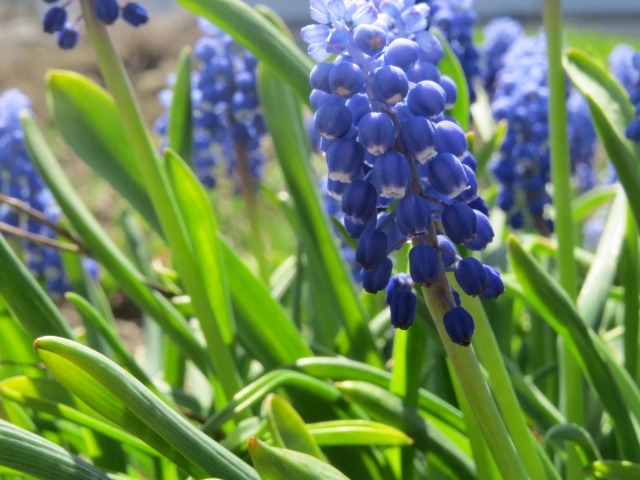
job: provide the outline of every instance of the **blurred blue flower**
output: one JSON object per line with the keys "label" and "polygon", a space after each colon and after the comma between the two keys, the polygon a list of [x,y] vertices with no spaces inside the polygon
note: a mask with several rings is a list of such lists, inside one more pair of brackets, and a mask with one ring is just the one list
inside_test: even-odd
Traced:
{"label": "blurred blue flower", "polygon": [[[198,63],[198,69],[191,74],[194,129],[193,134],[193,160],[194,170],[204,187],[213,188],[216,184],[216,170],[221,159],[226,160],[226,174],[234,180],[237,190],[241,185],[238,161],[238,154],[245,157],[254,189],[262,177],[266,158],[262,150],[262,140],[266,132],[256,85],[256,72],[257,60],[251,53],[244,49],[229,36],[204,19],[199,19],[199,26],[204,35],[194,46],[194,56]],[[156,131],[162,135],[165,145],[167,132],[167,117],[173,93],[167,88],[160,93],[159,98],[165,112],[156,123]]]}

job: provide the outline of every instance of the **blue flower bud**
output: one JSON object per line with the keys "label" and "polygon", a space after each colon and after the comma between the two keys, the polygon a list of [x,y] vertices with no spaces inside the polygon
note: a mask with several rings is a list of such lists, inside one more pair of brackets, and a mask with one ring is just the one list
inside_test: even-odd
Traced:
{"label": "blue flower bud", "polygon": [[56,32],[60,30],[64,27],[67,17],[67,13],[65,8],[59,7],[53,7],[48,10],[45,15],[42,22],[43,26],[44,32],[48,33],[52,33]]}
{"label": "blue flower bud", "polygon": [[392,261],[387,257],[381,264],[374,269],[370,270],[364,269],[361,270],[362,285],[365,290],[370,293],[376,293],[379,291],[384,290],[389,282],[393,266]]}
{"label": "blue flower bud", "polygon": [[329,73],[329,83],[331,92],[339,95],[342,97],[348,98],[359,92],[364,86],[364,77],[359,67],[353,63],[349,62],[344,62],[335,64]]}
{"label": "blue flower bud", "polygon": [[636,118],[631,121],[625,130],[625,136],[629,139],[634,141],[640,143],[640,118]]}
{"label": "blue flower bud", "polygon": [[482,298],[487,299],[494,299],[500,296],[505,291],[505,287],[500,275],[499,271],[493,267],[488,265],[483,265],[488,277],[488,281],[486,291],[482,294]]}
{"label": "blue flower bud", "polygon": [[412,291],[399,290],[393,294],[389,302],[391,323],[394,328],[398,328],[402,330],[407,330],[414,322],[417,306],[417,298],[414,292]]}
{"label": "blue flower bud", "polygon": [[396,210],[396,217],[399,229],[406,236],[413,236],[422,235],[428,232],[431,221],[431,212],[428,200],[422,196],[410,193],[399,200]]}
{"label": "blue flower bud", "polygon": [[450,198],[458,196],[469,187],[469,183],[463,167],[459,160],[453,155],[449,153],[440,153],[427,162],[427,177],[432,187],[440,193]]}
{"label": "blue flower bud", "polygon": [[326,159],[329,172],[328,177],[332,180],[348,183],[354,180],[361,171],[363,166],[364,155],[364,151],[361,146],[355,139],[349,138],[341,138],[332,142],[326,152]]}
{"label": "blue flower bud", "polygon": [[341,102],[330,102],[321,106],[316,112],[314,116],[314,123],[315,127],[322,136],[329,139],[339,138],[345,135],[350,129],[352,122],[352,116],[350,110]]}
{"label": "blue flower bud", "polygon": [[462,166],[469,183],[469,187],[457,196],[455,198],[456,201],[459,201],[467,204],[477,198],[479,198],[477,194],[477,180],[474,171],[462,162]]}
{"label": "blue flower bud", "polygon": [[331,89],[329,81],[329,75],[334,65],[331,63],[322,62],[315,65],[312,69],[310,75],[310,84],[313,89],[317,89],[323,91],[327,93],[331,93]]}
{"label": "blue flower bud", "polygon": [[330,29],[327,25],[321,24],[311,24],[303,27],[300,32],[302,40],[309,44],[317,44],[326,40],[330,33]]}
{"label": "blue flower bud", "polygon": [[463,165],[465,165],[470,168],[473,172],[475,172],[477,168],[477,162],[475,158],[471,153],[467,151],[461,161]]}
{"label": "blue flower bud", "polygon": [[462,157],[468,149],[468,144],[466,136],[460,126],[450,121],[445,120],[437,123],[436,127],[438,134],[438,153],[450,153],[457,157]]}
{"label": "blue flower bud", "polygon": [[440,251],[442,260],[444,268],[447,269],[456,262],[457,253],[454,245],[446,236],[442,235],[437,235],[438,243],[438,247]]}
{"label": "blue flower bud", "polygon": [[440,73],[436,65],[430,62],[424,61],[417,61],[407,72],[407,76],[409,80],[414,83],[418,83],[422,81],[429,80],[439,83],[440,81]]}
{"label": "blue flower bud", "polygon": [[455,305],[458,307],[462,306],[461,305],[461,297],[459,293],[453,288],[451,288],[451,293],[453,297]]}
{"label": "blue flower bud", "polygon": [[460,259],[454,268],[455,277],[463,291],[468,295],[475,296],[479,295],[485,292],[488,285],[488,275],[482,263],[473,257],[468,257]]}
{"label": "blue flower bud", "polygon": [[117,20],[119,13],[119,8],[118,4],[116,0],[95,0],[94,8],[94,12],[97,18],[104,23],[108,25],[112,24]]}
{"label": "blue flower bud", "polygon": [[404,99],[407,94],[409,87],[407,77],[403,70],[397,67],[388,65],[376,69],[373,75],[372,84],[372,89],[375,99],[387,105],[392,106]]}
{"label": "blue flower bud", "polygon": [[472,240],[465,242],[464,246],[472,250],[477,251],[483,250],[494,238],[494,232],[487,216],[479,211],[473,209],[476,216],[477,224],[476,228],[477,236]]}
{"label": "blue flower bud", "polygon": [[378,157],[377,157],[372,170],[371,181],[376,188],[379,195],[383,197],[392,198],[402,198],[405,194],[411,180],[411,170],[407,158],[399,152],[393,151],[389,151]]}
{"label": "blue flower bud", "polygon": [[310,103],[313,109],[317,110],[326,103],[333,102],[337,102],[339,103],[343,100],[337,95],[325,92],[322,90],[317,89],[313,89],[309,97]]}
{"label": "blue flower bud", "polygon": [[444,50],[441,43],[438,38],[431,33],[426,31],[421,31],[416,34],[415,40],[419,47],[418,53],[420,61],[426,61],[435,64],[439,63],[444,56]]}
{"label": "blue flower bud", "polygon": [[363,232],[368,229],[372,229],[376,227],[377,219],[376,213],[369,217],[365,218],[362,223],[357,223],[353,221],[348,217],[344,217],[343,221],[345,229],[350,236],[355,239],[359,239]]}
{"label": "blue flower bud", "polygon": [[122,17],[125,22],[135,27],[137,27],[148,22],[149,18],[148,14],[145,8],[141,5],[137,3],[133,2],[129,2],[123,7],[122,12]]}
{"label": "blue flower bud", "polygon": [[400,250],[407,240],[407,236],[400,231],[397,223],[396,214],[385,213],[378,216],[377,228],[383,231],[387,237],[388,241],[388,251]]}
{"label": "blue flower bud", "polygon": [[404,273],[400,273],[391,277],[386,289],[385,303],[390,304],[392,298],[394,294],[400,291],[412,291],[414,283],[411,278],[409,274]]}
{"label": "blue flower bud", "polygon": [[382,231],[369,228],[362,232],[359,238],[356,250],[356,260],[365,270],[372,270],[381,264],[387,257],[386,253],[387,245],[387,237]]}
{"label": "blue flower bud", "polygon": [[79,33],[75,26],[68,24],[58,32],[58,37],[57,42],[60,48],[66,50],[73,49],[77,45],[79,38]]}
{"label": "blue flower bud", "polygon": [[330,34],[325,43],[325,48],[327,53],[334,54],[340,54],[347,48],[349,44],[350,36],[348,32],[344,30],[333,30]]}
{"label": "blue flower bud", "polygon": [[446,75],[441,75],[438,82],[445,92],[446,100],[446,108],[448,109],[452,108],[455,103],[457,99],[457,87],[455,83],[452,78]]}
{"label": "blue flower bud", "polygon": [[437,131],[433,123],[424,117],[411,117],[402,123],[400,131],[400,140],[403,147],[415,160],[422,164],[436,155],[436,151],[438,139]]}
{"label": "blue flower bud", "polygon": [[473,209],[466,205],[458,202],[454,202],[446,207],[445,207],[441,215],[442,225],[446,234],[452,242],[459,244],[473,240],[477,234],[477,218]]}
{"label": "blue flower bud", "polygon": [[384,60],[385,64],[395,66],[405,71],[405,72],[413,66],[417,60],[418,54],[418,46],[414,41],[404,38],[397,38],[387,46],[384,56]]}
{"label": "blue flower bud", "polygon": [[411,112],[416,116],[435,117],[443,113],[446,101],[445,92],[440,85],[430,80],[426,80],[416,84],[408,93],[407,98],[407,104]]}
{"label": "blue flower bud", "polygon": [[376,55],[382,51],[386,45],[386,34],[383,29],[377,26],[368,24],[362,24],[357,26],[354,32],[354,40],[357,48],[365,54],[371,56]]}
{"label": "blue flower bud", "polygon": [[375,187],[369,182],[359,180],[355,180],[349,184],[342,194],[342,201],[341,208],[347,218],[356,223],[362,223],[376,213],[377,195]]}
{"label": "blue flower bud", "polygon": [[440,272],[440,264],[437,251],[434,247],[426,245],[417,245],[412,248],[409,253],[409,260],[411,279],[417,284],[428,286],[432,284],[438,279]]}
{"label": "blue flower bud", "polygon": [[366,94],[361,93],[354,95],[346,101],[346,105],[352,113],[352,121],[353,125],[358,125],[362,118],[367,114],[371,112],[371,106],[368,98]]}
{"label": "blue flower bud", "polygon": [[427,17],[431,8],[426,3],[421,3],[410,7],[406,8],[401,12],[400,16],[404,24],[404,28],[407,33],[413,33],[418,32],[427,28]]}
{"label": "blue flower bud", "polygon": [[392,148],[395,140],[396,131],[393,121],[389,115],[385,113],[376,112],[372,112],[364,115],[358,124],[358,136],[361,144],[368,152],[374,155],[380,155]]}
{"label": "blue flower bud", "polygon": [[443,317],[444,327],[452,342],[464,346],[470,345],[475,327],[473,319],[469,313],[464,308],[457,306],[446,312]]}

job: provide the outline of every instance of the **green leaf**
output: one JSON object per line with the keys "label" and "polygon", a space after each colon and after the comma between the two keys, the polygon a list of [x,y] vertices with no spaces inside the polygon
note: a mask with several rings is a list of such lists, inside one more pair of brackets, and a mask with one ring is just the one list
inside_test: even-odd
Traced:
{"label": "green leaf", "polygon": [[[37,340],[35,346],[42,361],[53,374],[73,393],[87,403],[91,402],[91,396],[97,394],[110,395],[123,405],[130,421],[141,422],[155,433],[159,438],[168,443],[200,469],[210,475],[233,479],[258,478],[250,467],[192,425],[161,401],[133,377],[116,364],[105,357],[77,343],[54,337],[44,337]],[[110,413],[108,408],[99,412],[105,416]],[[87,392],[86,385],[93,385],[92,392]],[[120,425],[126,429],[128,425]]]}
{"label": "green leaf", "polygon": [[555,425],[546,433],[545,437],[547,441],[552,441],[556,442],[563,441],[568,441],[578,445],[583,463],[591,463],[602,458],[594,441],[589,432],[580,426],[572,424]]}
{"label": "green leaf", "polygon": [[158,452],[150,447],[144,442],[100,419],[81,411],[76,407],[76,403],[66,390],[59,383],[45,379],[34,379],[23,376],[8,379],[0,382],[0,396],[17,403],[27,408],[50,414],[57,417],[91,429],[126,445],[134,448],[149,455],[158,456]]}
{"label": "green leaf", "polygon": [[299,99],[306,102],[310,93],[309,76],[313,63],[291,40],[272,23],[243,2],[236,0],[217,0],[213,3],[206,0],[178,0],[182,5],[195,14],[206,18],[217,25],[228,33],[242,46],[252,51],[257,58],[276,72],[280,79],[285,81],[296,93]]}
{"label": "green leaf", "polygon": [[[619,83],[612,77],[607,67],[601,64],[590,56],[576,49],[571,49],[566,54],[563,61],[565,70],[574,85],[580,90],[587,100],[593,122],[599,137],[608,155],[616,170],[618,178],[629,198],[634,198],[640,190],[640,149],[624,136],[625,129],[634,117],[633,107],[628,100],[626,93]],[[640,202],[631,202],[631,207],[637,224],[640,225]]]}
{"label": "green leaf", "polygon": [[57,445],[39,436],[21,429],[5,421],[0,420],[0,465],[45,480],[58,480],[62,479],[75,480],[108,480],[108,476],[80,458],[73,455]]}
{"label": "green leaf", "polygon": [[52,334],[73,339],[73,334],[62,316],[49,297],[26,267],[18,258],[2,234],[0,236],[0,296],[4,297],[7,305],[28,333],[34,339],[39,336]]}
{"label": "green leaf", "polygon": [[438,68],[442,74],[450,76],[457,86],[457,99],[454,106],[447,112],[457,120],[464,131],[468,131],[470,113],[469,109],[470,105],[470,98],[469,89],[466,77],[459,61],[448,42],[445,36],[440,32],[435,29],[435,33],[443,47],[444,52],[444,56],[438,64]]}
{"label": "green leaf", "polygon": [[31,118],[23,117],[23,127],[26,145],[31,159],[56,199],[57,203],[97,260],[104,266],[127,293],[129,297],[159,323],[188,357],[204,372],[210,370],[206,353],[186,322],[167,299],[147,286],[142,275],[119,249],[89,211],[75,191]]}
{"label": "green leaf", "polygon": [[626,230],[627,208],[628,203],[623,190],[619,189],[617,196],[609,212],[607,222],[602,232],[595,256],[595,260],[588,272],[577,299],[578,310],[584,322],[595,330],[600,322],[602,312],[609,295],[610,289],[613,284],[618,268],[619,260],[623,245]]}
{"label": "green leaf", "polygon": [[403,432],[386,424],[367,420],[350,419],[348,420],[339,420],[322,422],[307,424],[306,426],[309,432],[320,446],[336,446],[357,445],[364,446],[368,445],[385,446],[407,446],[413,444],[413,440]]}
{"label": "green leaf", "polygon": [[325,460],[324,456],[313,437],[309,433],[303,420],[295,409],[283,398],[274,394],[269,394],[265,399],[262,408],[262,412],[266,419],[273,438],[276,442],[277,446],[304,453],[323,461]]}
{"label": "green leaf", "polygon": [[572,202],[572,213],[573,223],[580,224],[583,222],[599,208],[611,201],[616,196],[618,189],[618,184],[598,186],[574,198]]}
{"label": "green leaf", "polygon": [[445,435],[433,425],[428,423],[417,410],[403,403],[400,398],[381,388],[365,382],[352,381],[337,382],[336,387],[349,402],[355,403],[365,411],[373,420],[381,422],[401,430],[414,440],[415,447],[424,451],[432,461],[455,478],[475,478],[475,468],[469,456],[469,447],[468,443],[462,448],[453,440]]}
{"label": "green leaf", "polygon": [[514,236],[508,238],[508,247],[511,263],[528,301],[545,319],[562,338],[600,399],[605,409],[614,421],[615,427],[614,431],[617,437],[620,449],[627,458],[634,459],[640,457],[640,447],[631,416],[624,399],[617,385],[611,382],[612,372],[611,368],[595,344],[587,328],[566,293],[548,273],[523,248]]}
{"label": "green leaf", "polygon": [[340,255],[336,238],[331,229],[327,216],[322,209],[317,181],[309,163],[310,151],[305,128],[302,120],[300,104],[279,78],[263,66],[260,70],[258,83],[265,119],[290,193],[296,207],[307,254],[312,256],[318,269],[314,272],[316,281],[309,287],[315,289],[325,289],[339,314],[351,342],[351,356],[373,365],[380,366],[381,362],[370,332],[367,327],[368,319],[357,297],[351,275]]}
{"label": "green leaf", "polygon": [[248,444],[251,457],[260,476],[261,480],[345,480],[348,478],[330,465],[306,454],[286,449],[270,447],[256,438],[251,436]]}
{"label": "green leaf", "polygon": [[174,83],[173,92],[167,127],[168,141],[168,146],[190,165],[193,165],[192,155],[193,137],[193,118],[191,94],[192,56],[190,47],[185,47],[182,51],[179,58],[175,84]]}
{"label": "green leaf", "polygon": [[584,468],[584,472],[592,475],[596,478],[608,480],[637,480],[640,476],[640,465],[626,461],[596,461]]}
{"label": "green leaf", "polygon": [[155,228],[159,226],[155,212],[147,195],[142,176],[137,167],[136,159],[125,131],[115,109],[111,96],[99,86],[82,75],[72,72],[54,70],[47,74],[47,100],[49,109],[58,128],[66,141],[86,164],[108,182]]}

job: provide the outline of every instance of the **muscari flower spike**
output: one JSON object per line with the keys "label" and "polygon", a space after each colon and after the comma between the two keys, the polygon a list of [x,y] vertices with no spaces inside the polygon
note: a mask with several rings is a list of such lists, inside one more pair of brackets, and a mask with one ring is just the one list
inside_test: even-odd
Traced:
{"label": "muscari flower spike", "polygon": [[[263,174],[266,158],[262,150],[262,140],[266,132],[256,85],[256,75],[257,59],[235,42],[232,38],[204,19],[199,19],[199,27],[203,34],[194,46],[194,57],[199,63],[198,69],[192,73],[192,98],[194,127],[193,144],[193,163],[195,173],[206,188],[214,188],[216,184],[216,169],[222,159],[226,160],[226,172],[234,181],[238,192],[241,184],[238,161],[238,155],[244,155],[253,185],[256,189]],[[168,113],[172,97],[171,89],[160,92],[159,98],[165,112],[156,123],[155,129],[163,138],[162,143],[166,145]]]}
{"label": "muscari flower spike", "polygon": [[640,52],[634,51],[630,46],[622,45],[613,51],[609,58],[609,62],[612,68],[612,73],[618,78],[629,93],[629,100],[635,109],[635,118],[627,125],[624,136],[640,145]]}
{"label": "muscari flower spike", "polygon": [[[78,24],[82,17],[78,17],[75,21],[68,22],[68,9],[73,4],[73,0],[43,0],[48,4],[54,4],[45,13],[42,22],[44,32],[51,34],[56,33],[58,46],[64,50],[71,50],[77,45],[79,38]],[[94,14],[103,24],[112,25],[120,16],[127,24],[137,27],[148,22],[149,17],[146,9],[140,4],[136,2],[128,2],[121,6],[117,0],[94,0]]]}
{"label": "muscari flower spike", "polygon": [[[534,37],[518,36],[500,60],[493,60],[504,67],[496,73],[495,89],[491,99],[492,113],[496,119],[506,121],[508,126],[503,142],[490,164],[490,169],[499,183],[500,188],[496,203],[508,216],[508,221],[512,228],[522,228],[529,220],[540,233],[547,235],[553,231],[553,224],[548,215],[551,198],[548,192],[550,180],[549,127],[546,45],[544,36],[540,34]],[[568,86],[567,90],[570,154],[574,179],[580,191],[586,191],[594,186],[597,179],[593,168],[596,136],[585,99],[579,92]],[[513,30],[512,24],[507,31]]]}
{"label": "muscari flower spike", "polygon": [[[443,267],[452,272],[461,259],[456,253],[454,243],[463,243],[470,249],[481,250],[491,241],[493,234],[484,202],[476,193],[475,161],[469,152],[466,137],[460,126],[444,112],[456,102],[457,90],[452,80],[439,72],[437,64],[443,56],[442,44],[426,28],[439,10],[443,21],[450,21],[443,9],[446,2],[417,3],[405,0],[365,1],[311,0],[311,17],[319,23],[302,28],[302,37],[309,44],[308,53],[319,62],[310,73],[312,90],[310,101],[315,110],[314,126],[320,137],[319,148],[324,154],[328,165],[327,194],[341,202],[341,216],[347,232],[358,241],[354,257],[361,267],[360,276],[362,287],[371,294],[386,289],[393,327],[406,329],[414,322],[416,303],[414,284],[429,286],[441,277]],[[458,269],[462,280],[480,275],[484,280],[479,290],[470,278],[466,283],[474,286],[473,293],[494,299],[505,290],[497,271],[476,261],[480,267]],[[409,254],[410,274],[393,275],[393,263],[389,255],[411,240],[414,245]],[[468,346],[473,329],[466,317],[458,329],[447,329],[453,342]],[[435,245],[425,244],[425,238],[437,229],[442,234]],[[449,317],[461,318],[462,307],[456,303],[451,306]],[[333,55],[337,56],[331,64],[322,62]]]}
{"label": "muscari flower spike", "polygon": [[[30,99],[16,89],[11,89],[0,94],[0,193],[19,201],[40,212],[50,222],[57,223],[60,212],[51,192],[44,183],[31,162],[24,144],[24,137],[20,121],[20,114],[24,111],[29,111]],[[35,276],[43,281],[48,292],[53,298],[60,299],[69,288],[69,283],[65,273],[60,252],[54,248],[25,240],[23,244],[26,265]],[[50,228],[35,219],[18,213],[3,202],[0,206],[0,222],[25,231],[30,234],[55,239],[56,235]],[[88,260],[87,267],[94,269],[93,260]]]}

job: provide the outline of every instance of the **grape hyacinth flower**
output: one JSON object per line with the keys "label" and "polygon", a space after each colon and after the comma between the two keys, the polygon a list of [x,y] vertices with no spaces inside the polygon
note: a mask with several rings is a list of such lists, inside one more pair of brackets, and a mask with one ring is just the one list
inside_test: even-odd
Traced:
{"label": "grape hyacinth flower", "polygon": [[501,71],[504,66],[504,59],[505,55],[514,43],[521,37],[525,35],[524,30],[518,21],[507,17],[501,17],[490,20],[483,30],[484,40],[482,46],[483,67],[482,72],[483,83],[485,91],[492,97],[495,89],[495,85],[497,74]]}
{"label": "grape hyacinth flower", "polygon": [[[617,73],[624,78],[621,79],[629,93],[629,100],[633,105],[635,109],[635,117],[628,125],[625,131],[625,136],[636,143],[640,144],[640,52],[634,52],[630,57],[630,61],[632,69],[625,75],[621,75],[622,72],[618,71]],[[627,51],[617,54],[621,56]],[[615,63],[616,56],[612,59]],[[612,72],[616,75],[616,71]],[[625,84],[627,80],[629,84]]]}
{"label": "grape hyacinth flower", "polygon": [[[229,36],[204,19],[199,19],[199,25],[204,36],[198,40],[194,48],[194,56],[200,65],[192,75],[192,98],[194,126],[193,145],[193,162],[195,173],[206,188],[213,188],[216,184],[215,171],[221,158],[226,161],[226,173],[235,181],[237,191],[241,186],[241,170],[246,165],[250,187],[255,189],[262,176],[266,158],[262,150],[262,140],[266,132],[256,85],[256,74],[257,60],[252,54],[241,47]],[[160,100],[166,112],[156,123],[156,131],[165,138],[167,134],[167,114],[171,101],[171,89],[160,92]]]}
{"label": "grape hyacinth flower", "polygon": [[[386,289],[392,324],[397,328],[408,328],[415,318],[416,298],[412,290],[415,284],[428,288],[435,283],[446,296],[440,302],[446,304],[456,318],[462,318],[462,308],[455,301],[443,272],[454,271],[460,260],[453,243],[463,244],[471,250],[483,250],[493,238],[493,231],[476,188],[475,161],[468,151],[467,139],[460,126],[445,114],[445,109],[456,101],[456,87],[436,66],[443,55],[442,44],[426,29],[431,8],[427,4],[402,1],[372,1],[356,2],[311,0],[311,17],[320,23],[302,28],[302,36],[309,45],[308,53],[319,62],[310,73],[312,90],[310,101],[315,110],[314,123],[328,167],[327,194],[340,201],[345,230],[357,240],[356,259],[361,266],[361,284],[366,291],[373,293]],[[484,283],[470,293],[493,299],[503,292],[504,286],[495,271],[477,261],[482,267]],[[410,274],[393,275],[393,262],[388,256],[412,241],[409,257]],[[450,331],[451,341],[468,346],[473,329],[466,319],[462,327]],[[459,281],[466,285],[478,272],[476,267],[461,270]],[[337,55],[332,63],[321,62],[332,55]]]}
{"label": "grape hyacinth flower", "polygon": [[[551,234],[554,225],[548,215],[551,197],[547,191],[550,179],[549,125],[546,46],[544,36],[538,35],[533,37],[520,36],[504,56],[502,69],[497,73],[495,90],[491,105],[494,118],[507,121],[507,132],[498,152],[491,162],[490,169],[499,183],[500,189],[496,202],[498,206],[508,214],[508,221],[512,228],[521,228],[530,219],[537,230],[544,235]],[[585,100],[577,91],[568,88],[569,139],[572,168],[578,187],[583,191],[592,187],[596,183],[593,169],[596,135]]]}
{"label": "grape hyacinth flower", "polygon": [[[14,88],[0,94],[0,193],[19,201],[40,212],[50,222],[57,223],[60,211],[51,194],[32,164],[23,141],[23,134],[20,122],[21,111],[29,111],[30,99]],[[33,274],[44,281],[48,292],[55,298],[60,298],[69,288],[59,251],[51,247],[25,240],[23,244],[26,265]],[[0,203],[0,223],[22,230],[31,235],[55,239],[56,235],[50,228],[34,219],[19,214],[6,203]]]}
{"label": "grape hyacinth flower", "polygon": [[[77,44],[79,39],[78,24],[83,16],[79,16],[75,21],[68,22],[68,9],[74,1],[50,0],[43,0],[48,4],[54,4],[46,12],[42,20],[43,30],[50,34],[57,33],[57,42],[59,47],[64,50],[73,49]],[[137,27],[146,23],[149,17],[145,8],[137,2],[128,2],[121,6],[117,0],[94,0],[93,11],[97,19],[106,25],[112,25],[120,16],[127,24]]]}

